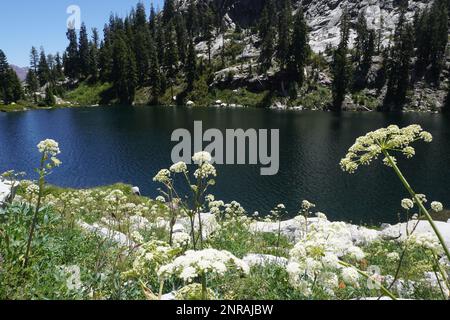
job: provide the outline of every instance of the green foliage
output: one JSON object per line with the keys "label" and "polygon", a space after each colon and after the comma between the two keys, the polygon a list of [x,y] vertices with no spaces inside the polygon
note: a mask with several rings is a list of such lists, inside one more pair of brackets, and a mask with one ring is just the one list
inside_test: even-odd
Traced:
{"label": "green foliage", "polygon": [[15,103],[21,99],[23,94],[22,91],[22,87],[19,79],[17,75],[13,69],[9,65],[6,56],[2,50],[0,50],[0,100],[3,100],[3,104],[7,105],[13,103]]}
{"label": "green foliage", "polygon": [[83,82],[75,89],[71,91],[67,94],[67,99],[80,105],[88,106],[90,105],[103,104],[108,102],[106,98],[108,93],[113,86],[109,83],[97,83],[92,85],[88,83]]}
{"label": "green foliage", "polygon": [[394,43],[389,57],[387,78],[388,80],[387,91],[384,103],[382,107],[383,110],[393,109],[398,111],[402,109],[406,101],[407,93],[410,86],[410,77],[411,61],[414,51],[414,42],[413,44],[414,35],[413,26],[406,21],[405,11],[402,11],[394,36]]}
{"label": "green foliage", "polygon": [[56,101],[54,93],[52,86],[48,85],[46,89],[45,94],[44,102],[46,106],[54,106],[56,103]]}
{"label": "green foliage", "polygon": [[350,28],[349,23],[349,15],[347,10],[345,10],[342,16],[341,21],[341,41],[338,47],[334,52],[332,69],[333,77],[333,83],[332,87],[333,95],[333,99],[332,110],[336,111],[340,111],[347,92],[350,81],[350,63],[347,56],[348,54],[348,45]]}

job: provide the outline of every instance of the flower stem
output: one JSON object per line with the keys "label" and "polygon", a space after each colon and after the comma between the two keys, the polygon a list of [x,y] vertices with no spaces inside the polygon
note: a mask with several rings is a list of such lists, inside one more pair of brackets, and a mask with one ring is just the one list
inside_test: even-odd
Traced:
{"label": "flower stem", "polygon": [[207,293],[207,284],[206,277],[205,273],[203,273],[201,278],[202,282],[202,300],[208,300]]}
{"label": "flower stem", "polygon": [[44,182],[45,184],[44,175],[44,165],[46,156],[45,153],[44,153],[41,159],[39,174],[39,190],[37,203],[34,214],[27,242],[26,252],[25,254],[23,266],[24,270],[27,266],[29,261],[29,255],[32,241],[36,226],[42,198],[43,196]]}
{"label": "flower stem", "polygon": [[[361,275],[366,278],[370,280],[372,278],[365,272],[364,272],[350,264],[341,261],[338,263],[345,267],[353,268]],[[392,299],[394,300],[398,300],[397,299],[392,293],[392,292],[387,289],[380,283],[380,287],[381,291]]]}
{"label": "flower stem", "polygon": [[422,202],[417,196],[408,182],[392,158],[387,151],[383,151],[388,160],[390,165],[391,165],[404,186],[418,205],[421,211],[428,221],[439,240],[441,244],[448,259],[450,260],[450,253],[448,248],[439,230],[427,210],[424,206]]}

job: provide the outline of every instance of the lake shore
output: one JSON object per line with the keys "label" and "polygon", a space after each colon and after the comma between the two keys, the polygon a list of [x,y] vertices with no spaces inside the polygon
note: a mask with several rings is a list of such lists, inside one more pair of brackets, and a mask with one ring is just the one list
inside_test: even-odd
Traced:
{"label": "lake shore", "polygon": [[[63,104],[54,106],[39,106],[31,104],[25,104],[17,103],[19,104],[3,105],[0,104],[0,113],[12,113],[32,111],[43,110],[53,110],[73,108],[87,108],[110,107],[116,107],[121,105],[116,104],[104,105],[97,104],[93,105],[83,105],[76,103]],[[307,111],[328,112],[332,112],[328,110],[314,108],[290,107],[285,106],[281,107],[276,105],[269,107],[265,107],[264,109],[280,111],[291,111],[298,112]],[[204,109],[210,108],[231,109],[235,109],[256,108],[258,107],[252,107],[235,104],[227,104],[221,103],[221,105],[216,104],[208,107],[187,105],[183,107],[189,108]],[[431,110],[425,110],[405,109],[402,113],[418,113],[441,114],[442,112]],[[351,109],[347,110],[342,110],[342,112],[353,112],[358,113],[377,112],[376,110],[362,109]],[[142,104],[137,104],[132,107],[160,107],[157,106]],[[176,105],[164,105],[164,107],[176,107]],[[383,113],[389,113],[388,111]]]}

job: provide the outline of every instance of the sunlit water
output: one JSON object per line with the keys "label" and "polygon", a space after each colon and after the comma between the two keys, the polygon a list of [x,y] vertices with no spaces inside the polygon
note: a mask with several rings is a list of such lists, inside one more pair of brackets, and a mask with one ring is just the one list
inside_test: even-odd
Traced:
{"label": "sunlit water", "polygon": [[400,211],[400,201],[406,194],[393,172],[379,163],[360,170],[355,174],[349,175],[341,171],[338,164],[355,138],[369,131],[392,124],[404,125],[418,123],[434,135],[434,142],[428,145],[419,144],[416,158],[399,162],[401,168],[417,191],[428,195],[429,200],[438,200],[450,207],[450,119],[438,114],[411,114],[345,113],[338,115],[322,112],[293,112],[252,109],[204,109],[141,107],[108,107],[33,111],[21,113],[0,114],[0,171],[11,169],[26,171],[33,177],[33,169],[38,162],[37,143],[44,138],[52,138],[60,142],[62,166],[48,178],[51,183],[66,187],[90,187],[122,182],[139,186],[145,195],[158,196],[158,185],[151,180],[158,170],[171,166],[170,156],[173,145],[170,138],[173,131],[178,128],[192,129],[194,120],[202,120],[204,129],[213,128],[225,129],[242,128],[280,129],[280,170],[277,176],[260,176],[260,166],[238,165],[218,166],[217,185],[211,190],[218,199],[239,201],[250,213],[256,210],[263,214],[279,203],[284,203],[292,215],[297,212],[301,200],[306,199],[317,204],[317,209],[327,214],[330,219],[369,223],[396,222]]}

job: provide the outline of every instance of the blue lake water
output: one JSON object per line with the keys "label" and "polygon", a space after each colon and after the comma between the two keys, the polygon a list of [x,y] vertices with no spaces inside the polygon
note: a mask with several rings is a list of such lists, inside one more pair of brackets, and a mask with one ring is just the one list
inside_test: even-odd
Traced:
{"label": "blue lake water", "polygon": [[369,223],[396,222],[400,206],[400,200],[407,195],[391,169],[379,164],[363,168],[353,175],[344,174],[339,167],[339,162],[355,139],[369,131],[392,124],[403,126],[415,123],[420,124],[434,135],[434,143],[417,145],[417,156],[411,160],[399,161],[400,166],[417,192],[428,194],[428,199],[442,201],[446,207],[450,207],[450,118],[436,114],[417,114],[343,113],[339,115],[323,112],[294,112],[254,109],[202,109],[150,107],[101,107],[34,111],[19,113],[0,114],[0,171],[11,169],[29,172],[29,178],[33,178],[33,169],[38,163],[37,143],[44,138],[52,138],[60,142],[62,165],[48,178],[51,183],[66,187],[90,187],[122,182],[139,186],[145,195],[154,197],[158,195],[158,185],[151,180],[159,169],[171,166],[171,151],[174,145],[171,141],[172,131],[181,127],[192,130],[194,121],[203,121],[204,130],[211,128],[228,129],[280,129],[280,172],[275,176],[260,176],[260,166],[240,165],[218,166],[217,185],[211,190],[217,198],[226,201],[237,200],[250,212],[266,213],[278,203],[284,203],[292,214],[297,213],[301,200],[306,199],[317,204],[317,209],[327,214],[330,219]]}

